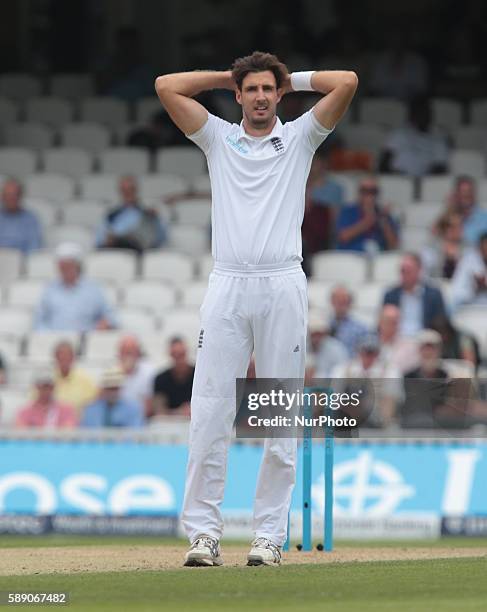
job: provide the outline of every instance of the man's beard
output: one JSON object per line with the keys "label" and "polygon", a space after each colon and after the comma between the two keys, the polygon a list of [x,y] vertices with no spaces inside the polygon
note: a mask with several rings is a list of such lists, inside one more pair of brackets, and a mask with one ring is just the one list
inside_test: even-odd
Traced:
{"label": "man's beard", "polygon": [[272,123],[275,117],[275,113],[266,118],[255,118],[245,112],[245,117],[247,121],[252,128],[260,130],[264,130],[269,127]]}

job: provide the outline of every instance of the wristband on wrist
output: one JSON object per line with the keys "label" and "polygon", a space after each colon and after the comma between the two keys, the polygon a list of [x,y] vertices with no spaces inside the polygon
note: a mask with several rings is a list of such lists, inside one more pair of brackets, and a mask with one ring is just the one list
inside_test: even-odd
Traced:
{"label": "wristband on wrist", "polygon": [[315,71],[298,71],[290,74],[291,85],[294,91],[315,91],[311,85],[311,77]]}

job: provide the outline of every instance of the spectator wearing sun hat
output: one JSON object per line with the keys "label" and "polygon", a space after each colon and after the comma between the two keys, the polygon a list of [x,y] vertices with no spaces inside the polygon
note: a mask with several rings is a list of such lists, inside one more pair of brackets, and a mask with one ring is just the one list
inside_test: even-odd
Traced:
{"label": "spectator wearing sun hat", "polygon": [[118,367],[107,370],[104,374],[101,381],[101,392],[98,400],[86,407],[81,420],[81,426],[89,428],[106,427],[139,427],[143,425],[144,419],[143,413],[140,406],[133,402],[130,402],[121,398],[120,391],[124,381],[124,372]]}
{"label": "spectator wearing sun hat", "polygon": [[28,427],[43,428],[56,427],[54,428],[71,427],[77,426],[77,418],[75,410],[70,404],[60,402],[54,398],[54,386],[55,375],[52,370],[47,368],[38,370],[34,378],[35,390],[35,395],[33,401],[21,408],[17,416],[16,423],[17,427],[27,428]]}
{"label": "spectator wearing sun hat", "polygon": [[56,250],[56,255],[60,277],[52,282],[45,288],[35,315],[34,328],[40,331],[73,331],[84,332],[95,329],[102,330],[116,327],[116,319],[115,314],[109,305],[100,286],[83,275],[82,262],[82,251],[79,245],[75,243],[63,243]]}

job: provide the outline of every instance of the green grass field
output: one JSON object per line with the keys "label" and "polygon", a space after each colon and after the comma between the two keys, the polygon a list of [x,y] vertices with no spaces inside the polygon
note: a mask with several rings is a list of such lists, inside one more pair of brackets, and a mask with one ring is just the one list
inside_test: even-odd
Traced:
{"label": "green grass field", "polygon": [[[329,611],[396,611],[400,612],[435,611],[485,611],[487,607],[487,557],[474,558],[411,561],[286,565],[280,568],[225,567],[221,568],[185,568],[162,571],[144,571],[37,575],[0,577],[0,591],[21,591],[25,592],[66,591],[70,594],[69,610],[92,611],[117,610],[138,611],[166,610],[219,611],[278,610]],[[58,536],[54,538],[0,538],[3,555],[9,555],[9,548],[23,546],[64,546],[112,544],[155,544],[153,539],[129,538],[79,538]],[[338,543],[337,548],[359,545],[363,548],[380,546],[421,547],[429,546],[486,547],[486,539],[454,539],[437,542],[385,542]],[[15,610],[32,610],[33,606],[15,606]],[[180,545],[181,541],[170,542]]]}

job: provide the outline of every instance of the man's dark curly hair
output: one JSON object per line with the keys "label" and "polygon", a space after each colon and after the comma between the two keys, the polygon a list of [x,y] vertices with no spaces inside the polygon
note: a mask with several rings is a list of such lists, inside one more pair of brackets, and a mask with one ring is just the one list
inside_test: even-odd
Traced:
{"label": "man's dark curly hair", "polygon": [[277,88],[280,88],[288,74],[288,69],[274,54],[256,51],[250,55],[236,59],[233,64],[232,69],[232,76],[239,90],[241,90],[244,78],[251,72],[258,73],[256,72],[270,71],[274,74]]}

